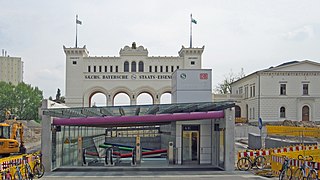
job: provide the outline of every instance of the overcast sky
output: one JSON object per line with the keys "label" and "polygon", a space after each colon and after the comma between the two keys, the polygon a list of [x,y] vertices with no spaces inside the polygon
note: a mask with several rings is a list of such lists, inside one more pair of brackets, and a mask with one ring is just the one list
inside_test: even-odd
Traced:
{"label": "overcast sky", "polygon": [[182,45],[189,46],[189,29],[191,12],[198,23],[193,26],[193,46],[198,47],[205,46],[202,63],[203,68],[213,69],[213,88],[231,72],[238,73],[243,69],[246,75],[256,71],[278,65],[287,61],[308,59],[319,63],[320,57],[320,0],[314,0],[223,0],[175,0],[120,0],[114,1],[92,0],[60,0],[50,1],[32,0],[24,1],[12,0],[6,1],[0,0],[0,48],[7,50],[10,56],[21,57],[24,62],[24,81],[43,90],[45,98],[54,97],[59,87],[63,96],[65,92],[65,56],[62,46],[75,47],[75,15],[78,14],[82,24],[79,28],[78,46],[87,46],[91,56],[118,56],[121,48],[134,42],[147,48],[150,56],[177,56]]}

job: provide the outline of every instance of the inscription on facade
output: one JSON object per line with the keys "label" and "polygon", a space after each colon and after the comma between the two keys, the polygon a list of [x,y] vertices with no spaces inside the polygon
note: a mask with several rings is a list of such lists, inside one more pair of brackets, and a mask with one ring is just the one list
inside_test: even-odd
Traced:
{"label": "inscription on facade", "polygon": [[171,80],[171,75],[158,75],[154,74],[148,75],[138,75],[135,74],[131,75],[86,75],[85,74],[84,79],[89,80],[130,80],[128,79],[137,80]]}

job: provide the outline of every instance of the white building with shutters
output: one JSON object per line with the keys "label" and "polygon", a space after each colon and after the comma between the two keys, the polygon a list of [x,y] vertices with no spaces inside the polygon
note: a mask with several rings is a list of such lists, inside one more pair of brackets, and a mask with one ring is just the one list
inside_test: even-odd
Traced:
{"label": "white building with shutters", "polygon": [[246,118],[250,122],[256,122],[260,116],[264,121],[281,121],[286,119],[290,120],[309,121],[320,121],[320,63],[305,60],[303,61],[295,61],[284,63],[278,66],[263,70],[257,71],[232,83],[232,91],[231,95],[240,95],[238,106],[236,108],[236,117]]}

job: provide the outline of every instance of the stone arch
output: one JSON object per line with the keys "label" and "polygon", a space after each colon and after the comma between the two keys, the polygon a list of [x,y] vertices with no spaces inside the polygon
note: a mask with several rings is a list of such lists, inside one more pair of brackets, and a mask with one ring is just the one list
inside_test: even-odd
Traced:
{"label": "stone arch", "polygon": [[120,93],[124,93],[128,95],[130,100],[130,104],[132,105],[132,101],[133,97],[132,99],[133,95],[132,90],[129,89],[129,88],[122,86],[120,87],[116,87],[111,90],[109,95],[108,95],[111,101],[111,104],[113,107],[114,103],[114,99],[116,95]]}
{"label": "stone arch", "polygon": [[88,89],[84,92],[83,99],[83,103],[84,107],[91,107],[91,99],[93,95],[97,93],[101,93],[105,95],[107,100],[106,104],[108,104],[109,99],[108,98],[108,92],[105,88],[98,86],[94,86],[96,87],[92,87]]}
{"label": "stone arch", "polygon": [[172,90],[170,86],[165,86],[167,87],[164,87],[160,89],[159,89],[157,94],[159,95],[159,103],[161,103],[161,102],[160,99],[161,101],[161,96],[166,93],[170,93],[172,97]]}
{"label": "stone arch", "polygon": [[171,86],[167,86],[165,87],[164,87],[160,89],[157,91],[159,95],[160,93],[160,95],[166,93],[171,93]]}
{"label": "stone arch", "polygon": [[134,95],[134,100],[136,100],[136,99],[139,95],[143,93],[147,93],[150,94],[153,100],[153,104],[155,104],[157,101],[156,90],[154,88],[147,86],[143,86],[138,88],[133,92],[135,92]]}
{"label": "stone arch", "polygon": [[138,95],[137,96],[135,101],[136,103],[134,104],[139,105],[147,105],[154,104],[154,98],[151,93],[147,92],[142,92]]}

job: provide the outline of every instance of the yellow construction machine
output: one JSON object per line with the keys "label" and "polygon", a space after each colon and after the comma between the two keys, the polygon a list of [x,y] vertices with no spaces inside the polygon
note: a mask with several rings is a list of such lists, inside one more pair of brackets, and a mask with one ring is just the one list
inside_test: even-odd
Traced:
{"label": "yellow construction machine", "polygon": [[[24,145],[23,134],[23,125],[22,123],[17,121],[14,115],[13,115],[8,111],[6,111],[6,119],[4,122],[0,123],[0,156],[2,157],[6,157],[13,153],[26,153],[26,149]],[[17,136],[18,132],[20,136],[19,141],[17,140]]]}

